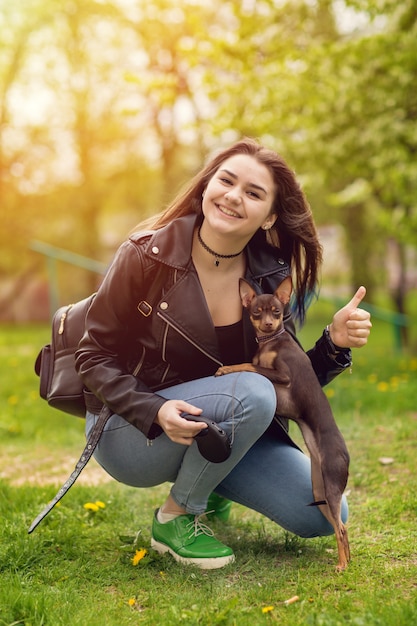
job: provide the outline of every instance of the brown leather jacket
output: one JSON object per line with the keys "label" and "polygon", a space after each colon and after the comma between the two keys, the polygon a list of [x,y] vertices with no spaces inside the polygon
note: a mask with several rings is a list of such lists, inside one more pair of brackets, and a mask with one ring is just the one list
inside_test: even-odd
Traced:
{"label": "brown leather jacket", "polygon": [[[178,383],[212,375],[222,363],[214,328],[191,256],[192,235],[198,216],[190,215],[177,219],[160,230],[133,235],[120,247],[87,315],[85,332],[76,355],[76,368],[88,390],[87,397],[91,396],[94,412],[98,412],[97,399],[138,428],[149,438],[155,438],[162,430],[153,422],[165,399],[157,394],[158,390]],[[278,256],[280,251],[266,244],[264,232],[259,231],[247,246],[247,268],[246,277],[258,291],[271,292],[290,272],[288,263]],[[308,354],[321,384],[325,384],[350,365],[350,350],[335,354],[323,335]],[[244,310],[244,348],[247,361],[251,361],[257,347],[252,326]],[[294,326],[289,311],[285,316],[285,327],[294,335]],[[150,291],[158,292],[150,298]]]}

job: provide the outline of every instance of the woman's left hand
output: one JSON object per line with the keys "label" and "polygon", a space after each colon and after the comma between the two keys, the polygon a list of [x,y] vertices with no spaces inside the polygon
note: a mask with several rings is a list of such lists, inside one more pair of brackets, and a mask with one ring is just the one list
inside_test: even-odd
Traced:
{"label": "woman's left hand", "polygon": [[330,337],[335,346],[342,348],[362,347],[366,344],[369,336],[372,325],[370,319],[370,313],[357,307],[366,295],[366,291],[365,287],[361,286],[348,304],[337,312],[334,316],[329,328]]}

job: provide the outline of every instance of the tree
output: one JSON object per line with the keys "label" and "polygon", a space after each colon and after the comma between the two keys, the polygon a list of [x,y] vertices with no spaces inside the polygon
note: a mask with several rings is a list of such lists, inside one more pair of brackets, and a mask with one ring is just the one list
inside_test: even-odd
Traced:
{"label": "tree", "polygon": [[[367,181],[367,197],[363,198],[358,210],[364,214],[372,212],[373,224],[369,222],[363,238],[370,253],[375,246],[375,238],[379,236],[396,243],[400,270],[395,284],[391,285],[391,295],[396,308],[401,314],[406,312],[405,300],[407,291],[405,246],[417,246],[417,166],[416,162],[417,136],[415,131],[417,112],[417,94],[415,87],[417,68],[415,45],[417,30],[416,12],[417,4],[414,0],[400,4],[385,2],[386,22],[383,29],[343,38],[333,43],[326,51],[316,50],[309,68],[309,80],[314,66],[318,68],[315,74],[327,88],[326,92],[333,95],[319,104],[311,116],[311,127],[316,126],[314,143],[310,132],[310,144],[320,148],[312,151],[313,158],[320,160],[327,172],[326,179],[330,187],[338,191],[342,200],[346,189],[361,181]],[[347,203],[343,209],[352,212],[352,207]],[[375,9],[374,3],[368,3],[369,10]],[[379,208],[377,213],[372,209],[376,202]]]}
{"label": "tree", "polygon": [[[13,114],[14,102],[19,93],[19,86],[23,80],[23,70],[30,54],[32,34],[48,19],[48,2],[41,3],[36,0],[26,0],[21,6],[11,3],[3,3],[0,15],[0,199],[2,222],[0,230],[0,246],[2,250],[0,269],[0,274],[8,275],[15,273],[16,259],[27,258],[27,241],[28,235],[36,217],[21,210],[20,195],[23,191],[22,180],[25,174],[29,177],[32,170],[32,161],[27,156],[27,142],[41,140],[41,133],[34,125],[27,135],[21,124],[14,124]],[[13,241],[13,247],[9,244]],[[30,271],[24,274],[30,275]]]}
{"label": "tree", "polygon": [[[22,247],[35,235],[96,259],[109,252],[102,250],[103,223],[114,232],[111,248],[135,221],[161,208],[186,176],[198,169],[208,150],[244,135],[256,136],[282,153],[296,171],[315,206],[314,211],[320,221],[337,218],[344,226],[354,262],[352,282],[367,282],[370,294],[377,283],[380,254],[373,244],[376,232],[396,240],[401,258],[404,245],[416,245],[415,166],[416,62],[414,51],[416,0],[398,4],[392,0],[353,0],[345,3],[368,16],[359,29],[345,29],[337,12],[342,4],[333,0],[282,2],[275,0],[215,0],[210,4],[188,0],[158,0],[123,3],[113,0],[75,0],[57,5],[53,0],[23,0],[4,11],[0,41],[2,102],[0,136],[0,154],[6,173],[2,204],[7,196],[9,227],[21,233]],[[9,105],[12,87],[19,98],[40,104],[37,118],[18,119]],[[21,261],[9,244],[9,268]],[[404,292],[395,297],[399,310],[403,306]],[[4,253],[0,262],[6,267]]]}
{"label": "tree", "polygon": [[[416,2],[350,2],[351,7],[369,12],[367,20],[362,20],[359,28],[343,29],[333,1],[324,0],[313,3],[252,3],[250,15],[245,14],[245,9],[233,2],[226,3],[235,18],[234,40],[229,48],[225,44],[227,74],[233,88],[224,91],[224,82],[211,84],[213,93],[222,94],[221,114],[217,114],[217,131],[236,127],[241,133],[255,134],[268,140],[290,160],[312,196],[323,200],[327,208],[321,215],[337,217],[346,229],[352,261],[352,284],[366,282],[371,299],[376,285],[381,284],[381,247],[377,241],[389,238],[397,243],[402,271],[392,291],[393,300],[398,311],[404,312],[406,291],[404,246],[417,244],[416,188],[417,180],[415,121],[417,109],[415,40],[416,36]],[[257,27],[250,29],[249,21]]]}

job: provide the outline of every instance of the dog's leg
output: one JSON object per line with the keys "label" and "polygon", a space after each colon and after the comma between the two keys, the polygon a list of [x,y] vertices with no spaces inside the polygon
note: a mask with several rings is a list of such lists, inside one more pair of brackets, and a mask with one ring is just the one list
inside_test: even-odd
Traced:
{"label": "dog's leg", "polygon": [[336,571],[340,572],[344,570],[350,560],[350,551],[347,530],[341,519],[341,499],[342,495],[336,485],[332,484],[328,486],[326,495],[328,504],[325,506],[318,506],[325,516],[334,528],[338,551],[338,563],[336,567]]}
{"label": "dog's leg", "polygon": [[217,371],[215,372],[215,376],[219,376],[231,373],[242,372],[240,371],[256,372],[256,370],[252,363],[242,363],[235,365],[228,365],[219,367]]}
{"label": "dog's leg", "polygon": [[[308,426],[303,421],[298,423],[310,455],[311,462],[312,482],[313,493],[315,502],[322,513],[333,527],[338,549],[338,564],[335,571],[343,571],[350,559],[350,551],[347,532],[346,528],[341,519],[341,499],[347,480],[347,469],[346,456],[337,454],[336,449],[331,462],[324,460],[316,439]],[[341,459],[338,463],[337,459]]]}
{"label": "dog's leg", "polygon": [[327,504],[329,515],[328,519],[333,525],[335,532],[338,548],[339,562],[336,571],[343,571],[350,560],[350,551],[347,530],[341,519],[341,504],[342,496],[348,480],[348,470],[349,456],[342,435],[338,441],[334,435],[332,439],[334,454],[322,459],[322,471],[325,488]]}
{"label": "dog's leg", "polygon": [[250,363],[241,363],[243,364],[220,366],[214,375],[217,376],[244,371],[251,372],[255,372],[263,375],[276,384],[289,386],[290,380],[288,368],[282,368],[282,371],[275,370],[254,365]]}

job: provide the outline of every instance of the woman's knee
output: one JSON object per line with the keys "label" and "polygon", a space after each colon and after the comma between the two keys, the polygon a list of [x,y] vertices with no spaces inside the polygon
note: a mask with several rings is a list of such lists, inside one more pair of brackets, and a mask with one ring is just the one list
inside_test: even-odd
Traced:
{"label": "woman's knee", "polygon": [[[324,514],[317,510],[317,514],[312,521],[308,525],[308,517],[305,518],[306,525],[304,529],[297,533],[300,537],[307,538],[312,538],[322,536],[327,536],[334,535],[334,528],[324,515]],[[341,505],[341,519],[344,524],[347,523],[348,517],[348,505],[346,497],[343,495]]]}
{"label": "woman's knee", "polygon": [[253,410],[259,415],[269,416],[272,420],[276,410],[276,393],[273,385],[270,380],[261,374],[249,372],[242,372],[237,374],[236,385],[236,393],[239,397],[240,401],[244,407]]}

